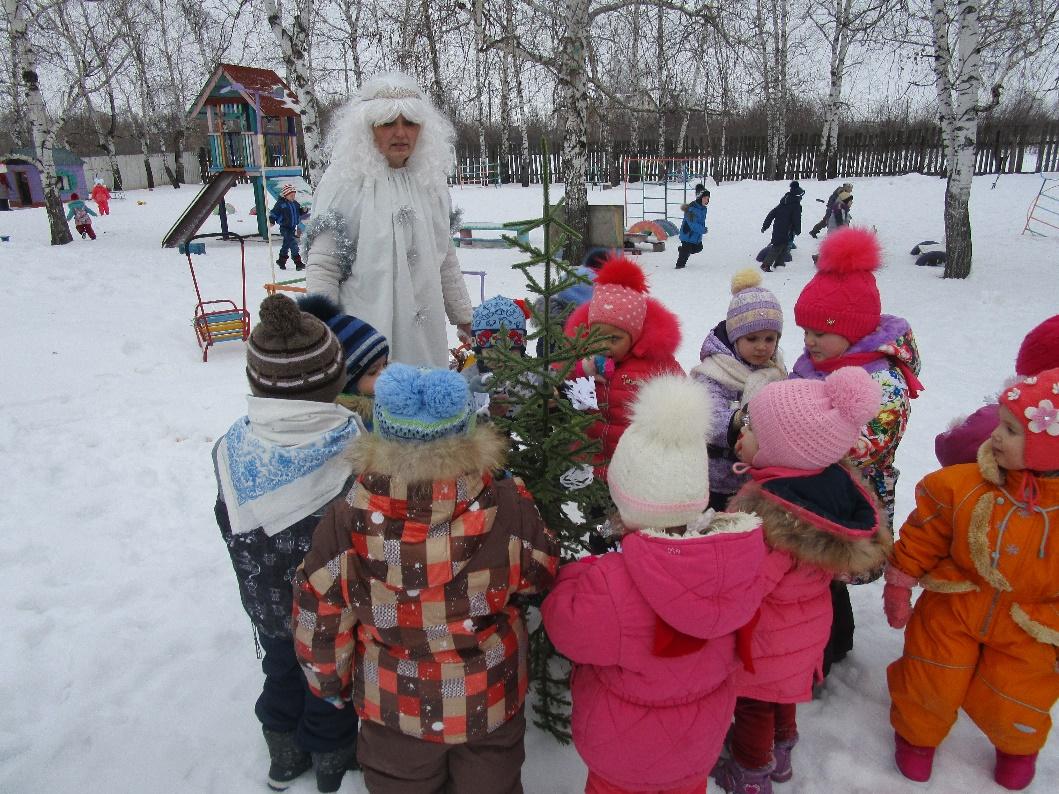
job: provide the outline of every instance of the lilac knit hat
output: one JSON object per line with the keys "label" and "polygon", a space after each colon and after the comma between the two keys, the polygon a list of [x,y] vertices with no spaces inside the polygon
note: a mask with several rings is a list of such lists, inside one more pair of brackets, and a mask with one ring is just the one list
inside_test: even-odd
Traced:
{"label": "lilac knit hat", "polygon": [[748,268],[735,274],[731,282],[732,297],[727,314],[726,329],[729,341],[733,343],[738,339],[750,333],[770,330],[782,335],[783,323],[782,308],[773,293],[761,287],[762,278],[758,268]]}
{"label": "lilac knit hat", "polygon": [[749,401],[749,421],[759,448],[752,462],[755,468],[775,466],[797,469],[822,469],[842,459],[853,447],[863,426],[878,415],[882,399],[881,386],[861,367],[843,367],[828,375],[825,380],[794,379],[768,384]]}

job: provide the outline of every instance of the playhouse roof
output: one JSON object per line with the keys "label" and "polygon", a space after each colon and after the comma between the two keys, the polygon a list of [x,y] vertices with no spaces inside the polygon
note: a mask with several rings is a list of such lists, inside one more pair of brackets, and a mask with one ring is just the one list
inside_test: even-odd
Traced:
{"label": "playhouse roof", "polygon": [[[232,102],[237,96],[250,105],[254,105],[254,94],[259,94],[262,113],[268,117],[298,116],[298,100],[290,87],[274,70],[221,63],[214,70],[210,78],[196,99],[188,115],[193,118],[202,113],[204,105],[223,101]],[[223,90],[236,83],[242,88],[232,91]]]}
{"label": "playhouse roof", "polygon": [[[67,149],[59,147],[54,147],[53,151],[54,163],[58,166],[84,166],[84,161],[78,155]],[[31,148],[19,148],[12,151],[8,154],[0,157],[4,162],[15,160],[32,163],[35,154],[35,150]]]}

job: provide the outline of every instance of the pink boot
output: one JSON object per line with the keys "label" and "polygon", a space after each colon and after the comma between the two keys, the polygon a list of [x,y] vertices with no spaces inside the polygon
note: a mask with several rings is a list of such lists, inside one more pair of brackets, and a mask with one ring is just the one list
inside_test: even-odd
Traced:
{"label": "pink boot", "polygon": [[774,768],[770,776],[772,781],[777,782],[785,782],[791,779],[793,776],[791,757],[792,749],[797,742],[799,737],[796,735],[789,739],[776,741],[773,748]]}
{"label": "pink boot", "polygon": [[895,732],[895,761],[900,772],[908,779],[917,782],[927,782],[931,776],[933,759],[936,748],[913,745]]}
{"label": "pink boot", "polygon": [[1035,777],[1035,764],[1038,754],[1026,755],[1011,755],[996,748],[996,764],[994,774],[995,781],[1001,786],[1010,790],[1021,790],[1026,788]]}

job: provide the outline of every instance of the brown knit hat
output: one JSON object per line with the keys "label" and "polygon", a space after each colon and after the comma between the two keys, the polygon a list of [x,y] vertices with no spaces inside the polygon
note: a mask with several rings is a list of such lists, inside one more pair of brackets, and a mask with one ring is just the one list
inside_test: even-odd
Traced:
{"label": "brown knit hat", "polygon": [[261,397],[333,402],[345,385],[347,377],[342,346],[327,325],[312,315],[301,311],[293,300],[278,294],[267,297],[261,304],[258,322],[252,330],[247,346],[247,375],[252,394]]}

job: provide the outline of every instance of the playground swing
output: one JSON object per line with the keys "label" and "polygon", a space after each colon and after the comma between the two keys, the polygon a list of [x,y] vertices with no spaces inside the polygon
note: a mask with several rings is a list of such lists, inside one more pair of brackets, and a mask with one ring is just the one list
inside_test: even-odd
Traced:
{"label": "playground swing", "polygon": [[209,348],[220,342],[239,340],[245,341],[250,335],[250,315],[246,307],[245,237],[230,231],[225,236],[238,239],[240,246],[242,285],[242,300],[241,307],[230,299],[203,300],[191,255],[205,254],[205,243],[192,241],[208,238],[224,238],[226,233],[210,233],[195,235],[179,246],[179,251],[186,255],[198,301],[196,305],[192,323],[202,355],[203,362],[207,361]]}

